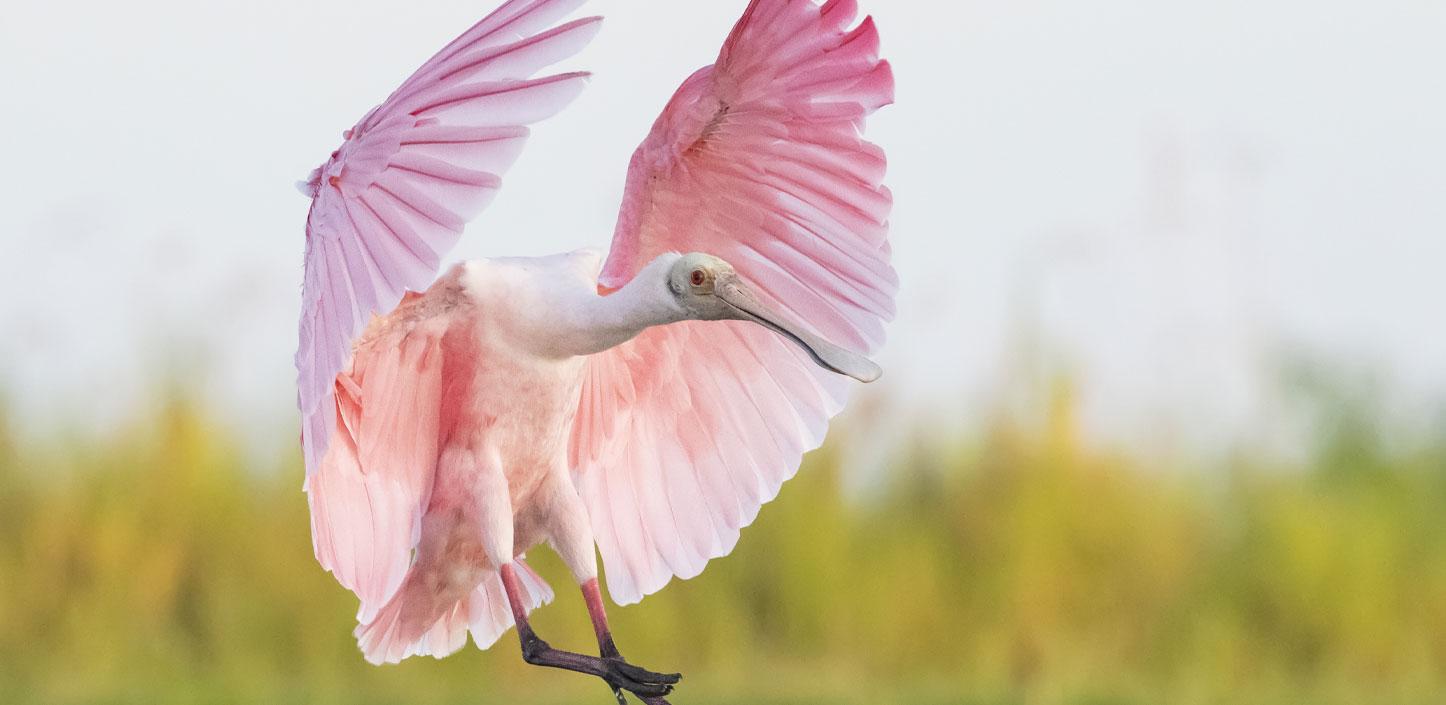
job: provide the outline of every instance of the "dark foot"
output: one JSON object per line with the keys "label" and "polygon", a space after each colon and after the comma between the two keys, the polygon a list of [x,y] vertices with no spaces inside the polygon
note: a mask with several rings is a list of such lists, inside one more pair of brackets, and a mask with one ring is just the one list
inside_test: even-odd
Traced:
{"label": "dark foot", "polygon": [[677,684],[681,678],[681,673],[671,673],[667,674],[651,671],[647,669],[627,663],[622,658],[604,658],[603,660],[611,671],[625,678],[640,682],[673,685]]}
{"label": "dark foot", "polygon": [[621,698],[619,691],[624,690],[631,692],[651,705],[663,705],[667,702],[660,698],[671,692],[674,685],[682,678],[680,674],[661,674],[626,663],[620,658],[602,658],[554,649],[534,634],[525,634],[522,639],[523,658],[529,664],[562,669],[596,676],[608,683]]}
{"label": "dark foot", "polygon": [[602,659],[609,673],[602,678],[616,689],[622,688],[642,697],[653,695],[659,696],[668,694],[681,679],[681,674],[677,673],[663,674],[627,663],[619,657]]}

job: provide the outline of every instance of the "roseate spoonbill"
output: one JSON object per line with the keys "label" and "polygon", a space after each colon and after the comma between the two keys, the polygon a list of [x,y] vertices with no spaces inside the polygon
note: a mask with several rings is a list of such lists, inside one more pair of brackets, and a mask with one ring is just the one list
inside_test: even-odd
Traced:
{"label": "roseate spoonbill", "polygon": [[[533,75],[581,49],[599,29],[599,17],[560,23],[583,0],[510,0],[443,49],[349,131],[339,149],[300,186],[312,201],[307,221],[303,305],[296,365],[315,556],[360,602],[356,637],[367,660],[381,664],[420,654],[445,657],[471,638],[488,648],[515,622],[526,661],[596,675],[612,686],[658,703],[679,678],[626,664],[611,637],[598,584],[595,550],[601,552],[613,601],[630,604],[726,554],[842,408],[850,378],[868,382],[881,373],[864,355],[881,346],[897,286],[886,237],[891,195],[883,186],[885,154],[860,136],[865,116],[892,101],[893,82],[871,18],[855,24],[855,0],[752,0],[716,60],[684,81],[632,159],[611,252],[462,262],[434,280],[442,256],[492,197],[534,123],[556,113],[582,90],[587,74]],[[552,649],[528,625],[528,612],[551,599],[552,591],[524,562],[524,552],[545,540],[558,553],[583,591],[601,651],[598,657]]]}

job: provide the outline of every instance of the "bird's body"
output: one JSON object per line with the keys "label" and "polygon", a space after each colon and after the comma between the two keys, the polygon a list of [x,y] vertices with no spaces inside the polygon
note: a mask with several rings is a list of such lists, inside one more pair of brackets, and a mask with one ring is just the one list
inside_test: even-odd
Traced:
{"label": "bird's body", "polygon": [[[436,384],[435,396],[408,411],[436,416],[421,423],[437,432],[437,462],[426,507],[421,514],[415,557],[400,587],[359,635],[381,659],[392,660],[407,655],[395,649],[409,644],[495,574],[505,560],[547,541],[582,580],[597,577],[588,517],[572,481],[566,454],[587,353],[612,347],[624,330],[605,330],[589,324],[607,316],[636,319],[635,334],[650,320],[669,313],[663,301],[621,309],[639,298],[599,296],[597,278],[603,259],[595,250],[546,257],[481,259],[456,265],[424,293],[408,295],[388,316],[374,318],[356,343],[349,369],[341,374],[342,387],[364,388],[370,375],[416,374]],[[328,470],[348,467],[351,437],[359,431],[368,410],[358,399],[343,397],[342,404],[356,404],[358,426],[340,425],[319,479],[326,483]]]}
{"label": "bird's body", "polygon": [[[449,655],[471,636],[484,649],[515,623],[528,662],[592,674],[657,704],[678,679],[624,663],[612,641],[598,585],[597,553],[604,557],[614,600],[631,603],[730,551],[744,528],[817,444],[847,393],[843,376],[871,382],[880,370],[859,353],[879,346],[898,283],[890,266],[883,153],[858,135],[864,116],[892,100],[893,80],[869,18],[852,28],[854,0],[753,0],[713,65],[686,80],[634,157],[612,250],[464,262],[430,279],[468,218],[488,203],[534,122],[559,110],[582,88],[582,73],[533,78],[532,73],[579,50],[597,30],[597,17],[550,27],[582,0],[510,0],[447,47],[346,134],[344,145],[301,186],[311,198],[298,370],[313,538],[319,561],[360,598],[358,641],[368,661],[394,662],[415,654]],[[584,591],[602,657],[554,650],[532,632],[526,614],[552,597],[551,589],[525,564],[524,553],[543,542],[554,548]]]}
{"label": "bird's body", "polygon": [[[558,547],[583,545],[587,521],[570,479],[565,460],[566,433],[576,412],[576,396],[581,383],[582,359],[549,351],[532,329],[536,320],[523,312],[555,316],[574,301],[597,291],[588,291],[587,261],[596,257],[565,257],[475,261],[457,265],[423,294],[411,296],[390,314],[373,322],[357,346],[355,358],[367,363],[413,343],[427,347],[427,355],[415,363],[421,367],[441,365],[439,403],[433,407],[438,415],[438,460],[427,507],[421,515],[417,555],[401,587],[372,624],[391,629],[395,614],[397,636],[374,632],[378,650],[408,643],[497,572],[499,556],[519,556],[543,540]],[[560,286],[542,286],[544,278]]]}

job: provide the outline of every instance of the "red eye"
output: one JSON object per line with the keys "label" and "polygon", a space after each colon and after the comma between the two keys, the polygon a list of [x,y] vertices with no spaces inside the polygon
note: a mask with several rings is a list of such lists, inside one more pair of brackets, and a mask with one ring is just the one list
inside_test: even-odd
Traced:
{"label": "red eye", "polygon": [[691,274],[691,282],[693,286],[701,286],[705,283],[706,277],[705,272],[700,269],[698,270],[694,270]]}

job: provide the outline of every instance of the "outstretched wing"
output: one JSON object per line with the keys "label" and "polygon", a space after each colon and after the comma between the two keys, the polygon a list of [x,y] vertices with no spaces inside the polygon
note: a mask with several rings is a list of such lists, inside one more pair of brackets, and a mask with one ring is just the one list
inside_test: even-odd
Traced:
{"label": "outstretched wing", "polygon": [[457,38],[415,72],[402,86],[345,134],[345,142],[302,188],[313,200],[307,222],[303,302],[296,359],[303,445],[308,475],[317,471],[335,426],[333,386],[348,357],[350,344],[373,314],[390,312],[406,291],[424,290],[467,223],[488,204],[500,185],[500,176],[516,158],[529,131],[525,126],[555,114],[580,92],[587,75],[575,73],[531,78],[539,70],[573,55],[595,35],[601,18],[587,18],[552,27],[584,0],[510,0]]}
{"label": "outstretched wing", "polygon": [[[777,309],[811,325],[825,338],[866,353],[881,346],[897,287],[886,238],[891,196],[883,186],[885,154],[860,136],[865,116],[893,100],[890,66],[878,58],[878,36],[871,18],[854,27],[855,0],[753,0],[723,47],[718,62],[686,80],[633,158],[618,227],[600,282],[606,288],[620,288],[653,258],[667,251],[701,251],[723,257]],[[590,359],[571,441],[571,460],[607,570],[610,593],[618,603],[631,603],[664,586],[672,576],[691,577],[734,546],[741,530],[796,470],[803,453],[822,443],[828,419],[842,408],[849,381],[817,368],[801,350],[759,326],[737,322],[689,323],[650,329],[629,343]]]}

